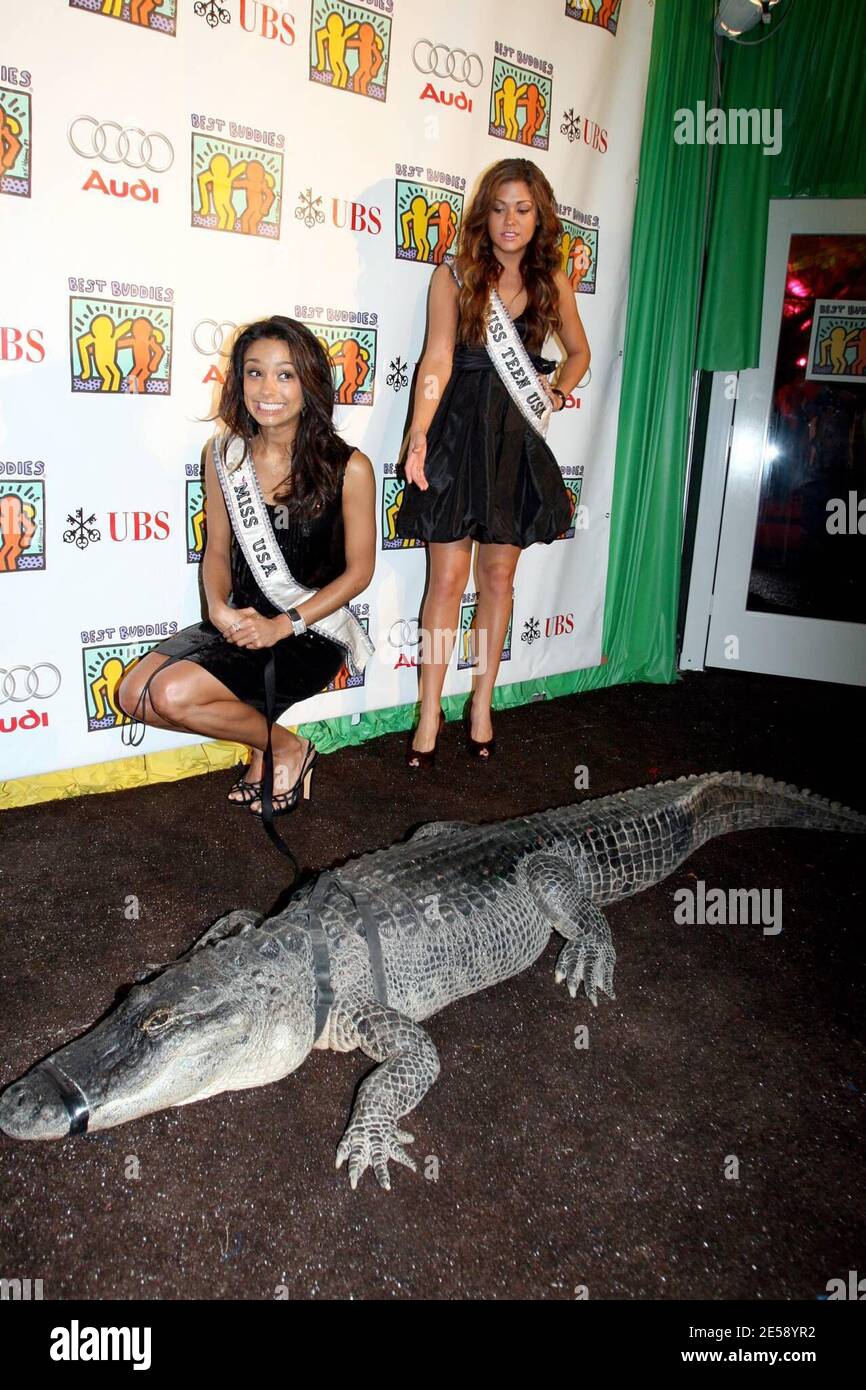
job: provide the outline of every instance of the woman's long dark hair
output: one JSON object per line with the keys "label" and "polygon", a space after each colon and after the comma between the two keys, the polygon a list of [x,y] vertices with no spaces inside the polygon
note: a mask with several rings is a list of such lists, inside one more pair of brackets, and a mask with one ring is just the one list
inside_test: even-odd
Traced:
{"label": "woman's long dark hair", "polygon": [[278,339],[286,343],[299,378],[304,400],[291,456],[287,458],[286,487],[274,499],[292,515],[311,515],[335,498],[345,464],[354,449],[337,432],[333,424],[334,386],[330,361],[321,341],[302,323],[280,314],[251,324],[242,330],[234,343],[217,413],[230,432],[244,440],[248,457],[252,440],[259,432],[257,424],[244,405],[244,357],[251,344],[263,339]]}
{"label": "woman's long dark hair", "polygon": [[561,325],[554,273],[562,265],[558,245],[563,230],[556,212],[552,187],[543,172],[531,161],[519,157],[498,161],[485,172],[461,224],[456,257],[456,267],[463,283],[459,295],[460,326],[458,341],[482,345],[486,337],[486,314],[490,286],[495,287],[503,267],[494,254],[488,230],[488,217],[500,185],[507,181],[523,181],[528,185],[537,212],[537,225],[532,239],[524,251],[520,267],[528,297],[526,313],[528,349],[540,350],[549,332],[557,332]]}

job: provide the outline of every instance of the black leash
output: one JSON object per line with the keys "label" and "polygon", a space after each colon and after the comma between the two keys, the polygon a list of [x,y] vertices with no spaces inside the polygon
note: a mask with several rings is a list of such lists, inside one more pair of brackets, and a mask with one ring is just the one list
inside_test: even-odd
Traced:
{"label": "black leash", "polygon": [[[276,676],[274,650],[269,648],[264,673],[265,715],[267,723],[267,742],[263,757],[263,776],[260,801],[262,813],[261,817],[265,831],[276,848],[292,862],[294,870],[292,883],[299,876],[299,865],[291,849],[275,827],[273,821],[273,764],[272,731],[276,716]],[[299,786],[298,791],[300,796],[303,789]]]}
{"label": "black leash", "polygon": [[[187,659],[189,653],[181,653],[168,656],[165,660],[146,680],[132,714],[127,717],[129,721],[121,724],[121,741],[123,745],[133,749],[143,742],[146,731],[145,717],[147,700],[150,694],[150,686],[154,678],[159,675],[170,665],[180,660]],[[151,698],[151,709],[155,708]],[[195,650],[191,646],[190,651]]]}
{"label": "black leash", "polygon": [[[293,866],[293,878],[288,886],[299,876],[299,865],[291,849],[274,825],[273,791],[274,779],[272,731],[276,716],[276,676],[274,651],[271,647],[268,651],[264,672],[264,691],[265,713],[268,730],[267,742],[263,757],[263,776],[261,797],[262,813],[261,817],[265,831],[277,850],[289,859]],[[121,726],[121,742],[125,747],[136,748],[143,742],[146,730],[145,715],[152,681],[174,662],[189,658],[197,648],[193,643],[187,650],[167,656],[165,660],[146,680],[133,712]]]}

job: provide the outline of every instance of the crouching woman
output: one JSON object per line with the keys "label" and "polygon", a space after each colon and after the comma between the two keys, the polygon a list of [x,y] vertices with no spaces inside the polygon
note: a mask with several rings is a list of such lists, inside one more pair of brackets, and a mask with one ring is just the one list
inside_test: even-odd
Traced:
{"label": "crouching woman", "polygon": [[374,647],[347,604],[371,583],[375,561],[375,483],[370,458],[342,440],[332,424],[334,396],[330,362],[322,344],[303,323],[276,315],[246,327],[235,342],[218,412],[226,428],[215,435],[206,450],[207,539],[202,568],[208,620],[189,626],[155,648],[129,671],[117,692],[121,707],[134,723],[248,744],[252,751],[250,765],[228,794],[230,801],[269,821],[297,806],[302,784],[306,796],[317,753],[309,739],[301,739],[273,721],[292,705],[324,689],[349,656],[362,671]]}

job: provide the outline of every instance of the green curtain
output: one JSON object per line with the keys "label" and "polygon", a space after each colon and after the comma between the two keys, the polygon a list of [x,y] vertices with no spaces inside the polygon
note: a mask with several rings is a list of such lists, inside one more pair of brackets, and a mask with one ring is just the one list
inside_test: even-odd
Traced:
{"label": "green curtain", "polygon": [[[790,16],[772,38],[754,48],[754,29],[742,45],[723,40],[720,107],[782,109],[782,152],[765,157],[760,146],[678,145],[673,138],[676,111],[713,105],[715,0],[656,0],[631,256],[603,640],[603,666],[496,688],[494,705],[500,708],[626,682],[670,682],[676,679],[675,631],[680,574],[689,399],[694,368],[733,371],[757,364],[769,198],[798,196],[851,197],[866,195],[866,89],[862,69],[866,46],[866,0],[833,0],[832,5],[785,0],[772,25],[790,7]],[[325,750],[410,726],[415,716],[415,704],[304,727]],[[701,257],[710,147],[713,151],[705,272]],[[447,717],[458,715],[464,696],[444,700]]]}
{"label": "green curtain", "polygon": [[866,3],[862,0],[840,0],[818,6],[785,0],[780,12],[791,12],[775,37],[755,48],[726,43],[720,106],[725,110],[757,107],[781,111],[782,141],[780,154],[766,157],[758,145],[718,145],[716,151],[712,218],[696,365],[708,371],[737,371],[758,365],[769,198],[866,197]]}

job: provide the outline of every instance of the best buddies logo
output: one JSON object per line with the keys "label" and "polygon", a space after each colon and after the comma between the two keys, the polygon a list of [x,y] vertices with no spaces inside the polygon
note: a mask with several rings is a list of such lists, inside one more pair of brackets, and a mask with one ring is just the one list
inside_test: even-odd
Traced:
{"label": "best buddies logo", "polygon": [[21,573],[45,569],[45,502],[44,461],[0,461],[0,574]]}
{"label": "best buddies logo", "polygon": [[380,101],[385,101],[390,53],[392,0],[380,0],[375,4],[365,5],[329,0],[313,0],[310,27],[310,81]]}
{"label": "best buddies logo", "polygon": [[177,14],[177,0],[69,0],[70,8],[84,11],[123,21],[139,27],[174,36],[176,32]]}
{"label": "best buddies logo", "polygon": [[[456,174],[399,163],[396,167],[395,198],[395,252],[397,259],[435,265],[452,259],[463,210],[465,178]],[[420,181],[426,172],[427,182]]]}
{"label": "best buddies logo", "polygon": [[396,469],[394,463],[385,463],[381,507],[381,549],[386,550],[416,548],[424,545],[423,541],[412,538],[403,538],[396,533],[396,520],[403,501],[405,486],[403,479],[396,476]]}
{"label": "best buddies logo", "polygon": [[172,621],[81,632],[85,707],[88,732],[120,727],[131,721],[118,704],[117,693],[121,682],[143,656],[161,641],[178,631],[178,622]]}
{"label": "best buddies logo", "polygon": [[279,240],[282,199],[284,136],[275,132],[243,126],[217,117],[192,114],[192,227]]}
{"label": "best buddies logo", "polygon": [[376,313],[336,308],[326,310],[322,307],[295,304],[294,316],[305,323],[317,338],[330,361],[334,377],[335,403],[340,404],[369,406],[373,404],[377,349],[377,329],[378,317]]}
{"label": "best buddies logo", "polygon": [[0,193],[29,198],[31,194],[31,93],[25,89],[31,86],[31,72],[12,66],[0,65]]}
{"label": "best buddies logo", "polygon": [[[324,689],[325,693],[359,687],[365,685],[365,673],[357,669],[351,657],[347,652],[345,662],[330,683]],[[358,620],[364,632],[369,635],[370,621],[370,606],[366,603],[347,605]]]}
{"label": "best buddies logo", "polygon": [[[196,478],[187,478],[185,484],[186,554],[187,564],[200,563],[203,558],[206,539],[206,523],[203,482],[200,476]],[[200,465],[194,465],[200,470]]]}
{"label": "best buddies logo", "polygon": [[518,142],[535,149],[549,149],[553,64],[496,41],[491,81],[488,133],[496,138]]}
{"label": "best buddies logo", "polygon": [[599,234],[599,220],[597,215],[586,214],[576,209],[557,204],[556,207],[562,229],[558,245],[561,266],[568,277],[575,293],[595,293],[596,288]]}
{"label": "best buddies logo", "polygon": [[[125,282],[69,277],[70,299],[70,345],[72,392],[169,395],[171,390],[172,314],[173,289],[159,286],[142,286]],[[134,297],[158,300],[156,304],[136,303]],[[106,288],[110,288],[112,298],[102,297]]]}
{"label": "best buddies logo", "polygon": [[[457,670],[472,668],[479,664],[484,655],[482,651],[476,649],[476,631],[474,624],[477,607],[477,594],[473,592],[464,593],[461,601],[459,627],[457,661]],[[510,660],[512,653],[513,612],[513,599],[500,660]]]}
{"label": "best buddies logo", "polygon": [[603,29],[615,37],[618,27],[622,0],[566,0],[565,9],[566,17]]}

